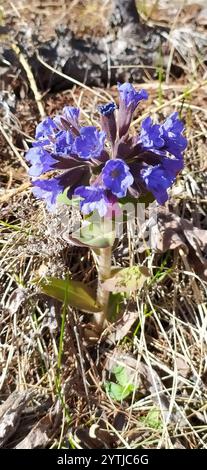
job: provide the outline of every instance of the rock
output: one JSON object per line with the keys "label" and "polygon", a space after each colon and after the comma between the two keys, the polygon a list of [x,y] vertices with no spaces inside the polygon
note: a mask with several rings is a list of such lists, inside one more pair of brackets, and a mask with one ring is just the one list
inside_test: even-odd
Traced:
{"label": "rock", "polygon": [[[28,39],[28,35],[26,31],[21,30],[17,37],[18,45],[27,56],[28,63],[31,65],[38,87],[43,91],[50,89],[52,91],[59,91],[69,87],[69,82],[63,78],[49,70],[43,65],[39,61],[36,54],[37,49],[41,58],[51,66],[56,69],[73,78],[90,86],[104,87],[109,84],[112,85],[119,81],[125,80],[142,81],[145,74],[143,66],[153,65],[154,56],[154,52],[159,50],[160,42],[164,40],[157,29],[151,28],[145,24],[140,22],[139,16],[136,7],[135,0],[114,0],[114,5],[111,16],[109,30],[105,37],[91,38],[90,37],[78,38],[66,27],[62,26],[56,30],[56,37],[48,41],[43,44],[39,42],[37,34]],[[4,60],[19,68],[18,59],[10,49],[4,50],[3,53]]]}

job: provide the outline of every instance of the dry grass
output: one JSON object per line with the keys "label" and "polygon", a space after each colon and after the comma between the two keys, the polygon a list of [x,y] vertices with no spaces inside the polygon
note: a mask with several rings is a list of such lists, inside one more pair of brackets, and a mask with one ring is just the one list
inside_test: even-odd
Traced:
{"label": "dry grass", "polygon": [[[127,266],[133,263],[145,262],[153,273],[152,281],[139,296],[124,301],[122,312],[138,313],[138,319],[128,333],[119,342],[109,343],[106,338],[94,343],[88,340],[85,331],[89,318],[72,309],[68,311],[57,302],[43,296],[33,282],[37,275],[52,275],[63,277],[68,273],[95,286],[96,270],[88,250],[69,246],[60,233],[59,218],[53,219],[47,212],[43,204],[34,200],[29,187],[27,174],[10,143],[22,157],[25,135],[33,136],[35,124],[39,119],[35,101],[25,99],[18,102],[15,116],[2,117],[1,122],[9,137],[7,142],[0,135],[2,162],[0,173],[2,184],[0,191],[1,208],[0,227],[1,234],[0,243],[1,254],[0,263],[1,312],[0,329],[0,362],[1,366],[0,387],[2,403],[14,390],[34,392],[29,405],[22,414],[18,432],[9,439],[6,445],[12,447],[25,437],[35,424],[42,418],[55,414],[52,430],[45,445],[56,447],[72,446],[76,447],[155,448],[207,448],[207,414],[206,410],[207,388],[207,339],[206,284],[193,269],[182,250],[170,251],[164,254],[147,253],[143,256],[137,252],[135,241],[124,238],[120,240],[113,259],[114,264]],[[176,83],[170,78],[168,83],[151,82],[146,78],[146,85],[151,96],[147,112],[154,114],[161,104],[164,117],[173,110],[182,110],[182,116],[186,123],[186,132],[189,139],[185,168],[172,194],[171,202],[175,213],[193,221],[202,228],[206,228],[206,198],[205,189],[207,116],[206,111],[206,85],[199,89],[199,84],[206,78],[204,65],[192,83],[191,73]],[[96,107],[100,99],[85,89],[74,86],[71,90],[55,96],[46,96],[43,101],[46,112],[52,115],[64,105],[74,103],[83,109],[83,120],[90,116],[96,122]],[[131,371],[131,359],[136,364],[132,382],[139,388],[121,402],[115,401],[104,388],[105,379],[111,380],[109,360]],[[72,223],[77,214],[68,210],[68,219]],[[106,91],[116,99],[116,92],[113,88]],[[94,424],[99,425],[95,438],[91,437],[94,432]],[[103,90],[96,90],[105,100],[106,94]],[[196,90],[190,96],[187,90],[196,86]]]}

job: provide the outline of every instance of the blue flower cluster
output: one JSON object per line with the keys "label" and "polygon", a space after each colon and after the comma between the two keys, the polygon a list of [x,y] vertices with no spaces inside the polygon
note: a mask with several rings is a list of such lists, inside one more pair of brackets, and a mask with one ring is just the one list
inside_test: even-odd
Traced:
{"label": "blue flower cluster", "polygon": [[[26,155],[26,159],[31,165],[29,171],[33,185],[33,192],[36,197],[46,200],[49,209],[53,208],[59,195],[66,190],[69,198],[75,195],[80,197],[80,206],[83,213],[88,214],[97,210],[101,216],[105,216],[112,205],[127,195],[137,199],[150,191],[159,204],[164,204],[168,198],[168,190],[172,185],[178,173],[183,167],[183,153],[187,145],[187,141],[183,134],[184,125],[175,113],[168,117],[163,124],[154,124],[149,116],[143,120],[139,135],[130,137],[129,130],[133,114],[140,101],[148,98],[147,92],[141,89],[138,93],[130,83],[118,84],[119,100],[119,106],[112,102],[99,106],[100,118],[100,131],[94,126],[80,126],[80,112],[78,108],[65,106],[63,113],[52,119],[48,116],[36,127],[35,142]],[[54,171],[58,173],[50,177],[50,172],[54,173]]]}

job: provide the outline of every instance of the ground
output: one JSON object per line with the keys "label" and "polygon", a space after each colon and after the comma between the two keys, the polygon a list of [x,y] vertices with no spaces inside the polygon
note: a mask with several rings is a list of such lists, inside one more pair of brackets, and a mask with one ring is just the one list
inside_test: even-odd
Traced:
{"label": "ground", "polygon": [[[0,143],[1,168],[0,207],[1,252],[0,271],[1,310],[0,325],[0,361],[1,365],[0,388],[0,422],[4,431],[0,443],[1,447],[120,448],[207,448],[207,358],[206,267],[204,231],[206,227],[206,167],[207,97],[206,66],[204,58],[194,53],[180,57],[176,46],[169,57],[153,82],[146,73],[145,83],[135,86],[147,88],[150,96],[147,106],[138,111],[162,118],[176,110],[180,112],[185,123],[189,143],[185,156],[185,167],[171,193],[169,207],[175,216],[173,230],[176,239],[169,237],[166,246],[158,251],[142,251],[137,249],[136,241],[125,235],[118,241],[112,261],[115,266],[130,266],[141,263],[151,270],[151,278],[140,291],[123,300],[118,319],[112,324],[101,338],[87,333],[90,323],[90,315],[83,314],[42,294],[35,279],[49,275],[62,278],[70,275],[95,287],[97,275],[95,265],[88,249],[71,246],[60,230],[59,220],[48,213],[43,203],[34,199],[24,157],[25,146],[34,136],[35,125],[41,120],[41,110],[52,116],[66,104],[79,105],[83,111],[83,119],[86,123],[90,115],[96,122],[98,105],[106,94],[117,100],[116,86],[112,86],[108,91],[68,85],[69,89],[54,95],[49,91],[41,97],[41,105],[31,91],[31,82],[20,74],[7,77],[8,81],[2,80],[1,94]],[[184,72],[179,79],[170,75],[168,65],[170,60],[179,60]],[[78,8],[82,8],[87,16],[87,2],[71,2],[75,8],[72,19],[74,31],[79,31],[77,16]],[[39,3],[31,14],[22,1],[21,22],[32,20],[32,15],[39,14]],[[73,209],[66,208],[71,225],[77,214]],[[11,2],[5,2],[6,15],[10,14]],[[138,128],[139,113],[135,118],[134,129]],[[179,217],[187,221],[181,227]],[[167,233],[166,219],[162,224]],[[40,22],[44,32],[44,22]]]}

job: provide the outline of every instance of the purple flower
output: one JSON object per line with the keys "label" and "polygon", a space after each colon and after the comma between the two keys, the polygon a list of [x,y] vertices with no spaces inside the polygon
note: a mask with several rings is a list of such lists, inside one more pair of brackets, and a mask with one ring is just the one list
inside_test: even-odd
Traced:
{"label": "purple flower", "polygon": [[125,135],[128,131],[131,122],[132,116],[136,108],[141,100],[148,98],[148,93],[142,88],[138,93],[130,83],[127,82],[123,84],[118,83],[119,99],[119,111],[118,118],[119,136],[121,137]]}
{"label": "purple flower", "polygon": [[162,155],[167,155],[167,152],[173,155],[178,158],[181,157],[182,152],[184,151],[187,145],[187,140],[182,134],[184,127],[183,123],[178,119],[178,113],[174,113],[168,117],[164,123],[160,125],[153,124],[152,119],[149,117],[143,120],[141,127],[140,139],[144,148],[152,151],[155,153]]}
{"label": "purple flower", "polygon": [[69,106],[65,106],[63,109],[63,114],[69,122],[76,122],[76,124],[78,123],[78,119],[79,119],[80,112],[79,108]]}
{"label": "purple flower", "polygon": [[74,142],[74,137],[71,132],[67,131],[60,131],[56,136],[54,148],[54,153],[58,154],[67,155],[71,155]]}
{"label": "purple flower", "polygon": [[115,103],[111,102],[110,102],[105,105],[102,105],[98,108],[100,112],[101,116],[101,125],[102,129],[106,134],[107,137],[110,142],[114,145],[116,138],[117,132],[117,128],[115,116],[114,112],[116,108],[116,107]]}
{"label": "purple flower", "polygon": [[[52,119],[47,116],[36,128],[36,141],[26,155],[26,159],[31,165],[29,173],[33,178],[45,175],[52,170],[58,172],[56,176],[48,179],[39,179],[33,180],[34,194],[41,199],[45,199],[50,209],[55,205],[58,195],[66,190],[69,198],[75,194],[81,197],[81,209],[83,213],[87,214],[97,210],[101,216],[112,214],[118,205],[118,198],[124,198],[127,194],[136,199],[150,191],[161,205],[168,199],[168,190],[175,180],[178,173],[183,167],[183,153],[187,145],[187,141],[183,134],[184,126],[178,117],[178,113],[174,113],[161,124],[154,124],[150,117],[143,120],[139,137],[127,135],[133,114],[140,101],[148,97],[146,90],[136,91],[130,83],[118,84],[119,98],[119,111],[115,113],[116,105],[112,102],[99,106],[102,131],[93,126],[81,127],[79,121],[79,109],[68,106],[64,107],[62,114]],[[110,141],[108,146],[104,147],[106,138]]]}
{"label": "purple flower", "polygon": [[148,166],[146,165],[141,171],[141,176],[148,190],[152,193],[159,204],[163,204],[167,201],[168,197],[167,189],[171,186],[174,181],[175,177],[164,169],[162,165]]}
{"label": "purple flower", "polygon": [[49,179],[45,179],[33,180],[33,186],[34,184],[33,193],[36,197],[46,200],[48,209],[51,211],[56,203],[57,197],[68,188],[67,195],[70,199],[73,195],[75,190],[79,185],[80,181],[81,182],[86,185],[89,181],[89,169],[85,165],[81,165],[76,161],[71,159],[70,164],[71,168],[60,175]]}
{"label": "purple flower", "polygon": [[114,102],[110,102],[104,105],[100,105],[98,108],[100,112],[103,116],[107,116],[107,117],[114,113],[114,112],[116,108],[116,104]]}
{"label": "purple flower", "polygon": [[39,176],[42,174],[54,169],[57,162],[52,156],[51,154],[47,152],[44,148],[40,147],[34,147],[30,149],[29,150],[26,155],[26,160],[32,164],[28,172],[30,176],[35,177]]}
{"label": "purple flower", "polygon": [[63,192],[65,188],[62,183],[61,178],[62,177],[57,177],[49,180],[37,180],[33,181],[34,186],[32,191],[35,196],[39,199],[44,199],[47,204],[47,207],[50,211],[54,208],[58,195],[62,193]]}
{"label": "purple flower", "polygon": [[123,102],[126,108],[130,108],[134,111],[141,100],[146,99],[148,99],[148,94],[145,89],[141,89],[138,93],[134,88],[131,83],[125,82],[127,83],[122,84],[118,83],[117,85],[120,97],[120,101]]}
{"label": "purple flower", "polygon": [[184,125],[182,121],[178,118],[178,113],[176,112],[169,116],[163,124],[162,126],[163,134],[165,142],[165,149],[170,153],[176,156],[177,157],[179,157],[182,152],[186,149],[187,145],[187,140],[182,134],[182,133],[184,129]]}
{"label": "purple flower", "polygon": [[62,115],[56,116],[54,119],[55,124],[57,125],[60,130],[73,130],[73,131],[76,135],[78,134],[79,126],[79,121],[78,123],[79,118],[80,110],[77,108],[69,106],[64,106]]}
{"label": "purple flower", "polygon": [[42,122],[37,125],[35,135],[35,139],[43,139],[49,135],[53,134],[56,129],[56,125],[50,117],[46,117]]}
{"label": "purple flower", "polygon": [[184,163],[182,155],[180,155],[179,158],[171,158],[163,157],[161,164],[163,168],[166,172],[171,173],[174,177],[183,169],[184,165]]}
{"label": "purple flower", "polygon": [[82,199],[80,202],[80,207],[83,213],[85,214],[89,214],[93,212],[95,210],[97,210],[101,218],[102,217],[106,215],[108,210],[109,200],[107,197],[106,192],[103,188],[94,186],[81,186],[77,188],[76,187],[74,194],[81,197]]}
{"label": "purple flower", "polygon": [[112,193],[119,198],[126,196],[127,190],[133,183],[134,179],[130,172],[128,165],[120,159],[116,159],[114,160],[110,160],[106,163],[102,172],[102,178],[105,188],[111,190]]}
{"label": "purple flower", "polygon": [[152,124],[152,118],[148,117],[142,121],[141,129],[140,138],[144,148],[149,149],[159,149],[163,147],[164,147],[165,143],[163,136],[163,131],[161,126],[156,124]]}
{"label": "purple flower", "polygon": [[79,157],[84,159],[99,158],[103,152],[106,135],[104,131],[99,131],[93,126],[88,126],[80,128],[80,134],[75,140],[73,148],[74,152],[78,154]]}

